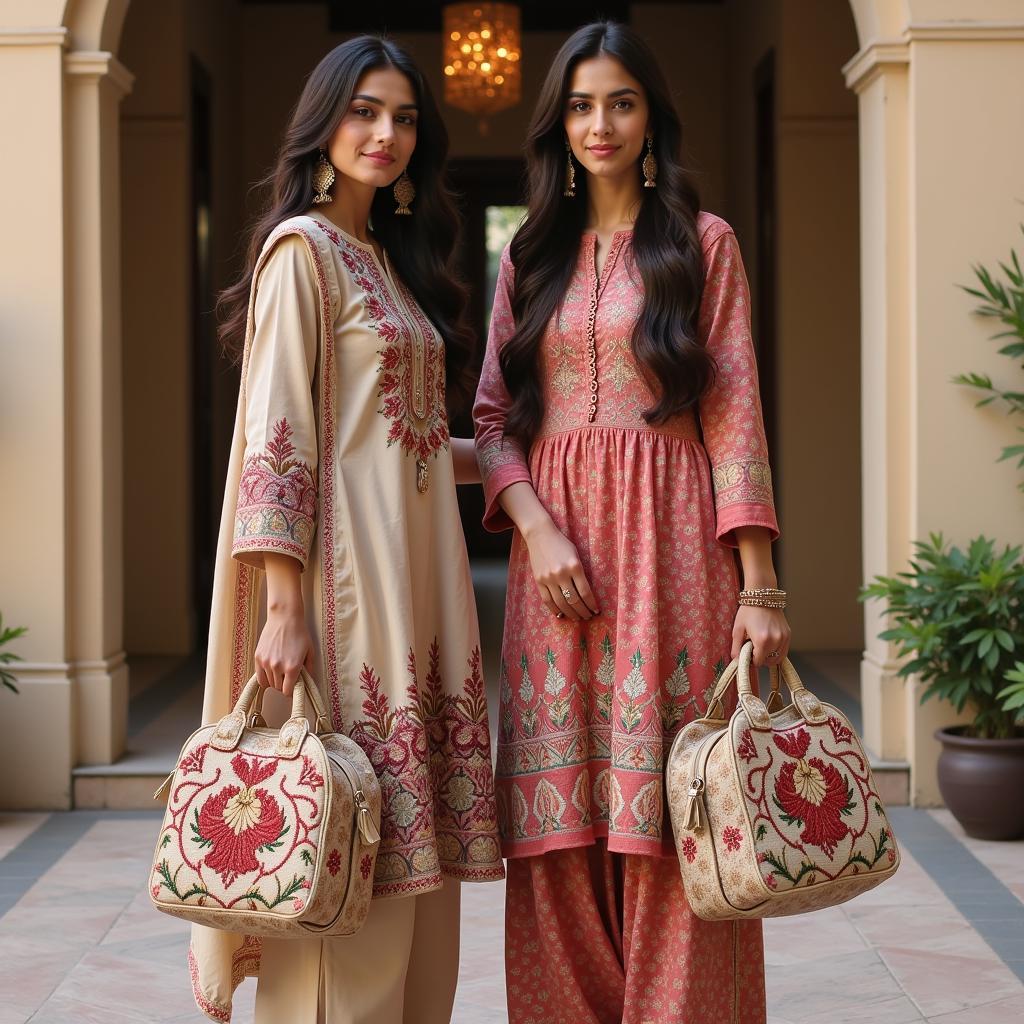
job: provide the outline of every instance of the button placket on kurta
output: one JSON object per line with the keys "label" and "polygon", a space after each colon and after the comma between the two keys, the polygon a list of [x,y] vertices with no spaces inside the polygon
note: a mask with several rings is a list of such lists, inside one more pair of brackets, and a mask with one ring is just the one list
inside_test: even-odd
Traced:
{"label": "button placket on kurta", "polygon": [[590,281],[590,298],[588,307],[586,336],[590,395],[587,419],[587,423],[593,423],[596,416],[599,398],[598,357],[596,336],[597,330],[597,320],[601,296],[610,277],[622,243],[628,232],[614,232],[599,275],[597,271],[596,260],[597,235],[589,233],[585,235],[588,276]]}

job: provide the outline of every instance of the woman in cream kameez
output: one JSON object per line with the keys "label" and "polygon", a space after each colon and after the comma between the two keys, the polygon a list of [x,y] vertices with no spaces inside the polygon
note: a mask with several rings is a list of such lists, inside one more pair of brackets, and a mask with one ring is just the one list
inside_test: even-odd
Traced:
{"label": "woman in cream kameez", "polygon": [[242,381],[220,537],[203,721],[221,718],[253,670],[268,691],[264,712],[271,725],[285,717],[286,700],[303,665],[319,683],[335,727],[360,743],[379,777],[384,805],[372,903],[367,923],[354,937],[272,940],[194,927],[189,960],[197,1003],[212,1020],[230,1020],[232,991],[245,975],[257,975],[256,1019],[259,1024],[440,1024],[450,1019],[458,970],[460,882],[502,878],[475,605],[454,485],[478,478],[473,442],[449,437],[446,401],[463,398],[470,341],[463,319],[465,296],[449,266],[457,222],[443,180],[448,138],[424,78],[403,50],[388,40],[362,36],[336,47],[312,72],[292,115],[270,181],[271,201],[253,228],[244,274],[222,297],[223,340],[242,354]]}
{"label": "woman in cream kameez", "polygon": [[529,213],[503,257],[474,415],[489,529],[514,528],[503,643],[497,777],[499,827],[507,860],[506,973],[510,1024],[763,1024],[766,1014],[760,921],[705,923],[687,905],[663,797],[663,763],[677,730],[704,711],[717,672],[749,637],[759,665],[785,657],[790,635],[777,588],[770,545],[777,533],[750,331],[748,290],[735,235],[722,219],[701,211],[695,190],[680,164],[681,128],[666,84],[646,43],[627,27],[604,21],[580,29],[564,44],[548,73],[528,135]]}

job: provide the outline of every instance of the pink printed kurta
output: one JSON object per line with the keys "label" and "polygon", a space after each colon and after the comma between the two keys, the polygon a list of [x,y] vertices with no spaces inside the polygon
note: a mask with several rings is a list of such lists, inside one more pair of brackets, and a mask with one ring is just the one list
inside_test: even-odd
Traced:
{"label": "pink printed kurta", "polygon": [[631,231],[616,233],[598,277],[595,262],[596,235],[583,234],[575,274],[540,346],[539,370],[545,406],[544,421],[528,455],[503,433],[509,401],[498,363],[499,349],[515,328],[509,304],[515,276],[507,251],[503,257],[475,413],[478,449],[486,495],[485,526],[496,531],[513,525],[497,502],[501,491],[516,481],[530,481],[555,523],[576,546],[602,613],[586,624],[555,619],[540,599],[525,543],[517,532],[511,554],[501,670],[497,780],[498,819],[506,857],[588,845],[605,836],[612,852],[654,854],[673,852],[663,804],[663,762],[677,729],[703,712],[709,688],[729,655],[737,587],[733,530],[746,525],[764,526],[777,536],[751,333],[748,289],[735,235],[722,219],[702,213],[697,221],[706,271],[698,332],[718,365],[715,384],[700,402],[699,417],[689,412],[653,428],[641,416],[655,401],[631,353],[631,335],[643,301],[642,283],[631,259]]}

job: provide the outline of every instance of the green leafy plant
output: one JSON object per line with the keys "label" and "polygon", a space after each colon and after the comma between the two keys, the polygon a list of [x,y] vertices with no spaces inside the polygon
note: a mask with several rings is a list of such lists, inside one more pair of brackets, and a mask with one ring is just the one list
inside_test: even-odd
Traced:
{"label": "green leafy plant", "polygon": [[908,658],[898,671],[901,676],[917,675],[926,685],[921,703],[933,697],[949,701],[959,712],[969,704],[974,715],[971,733],[980,738],[1004,738],[1013,736],[1024,706],[1024,587],[1024,566],[1019,545],[997,552],[993,541],[981,536],[971,542],[966,551],[948,546],[941,534],[932,534],[927,542],[917,541],[909,570],[892,577],[879,576],[860,592],[860,600],[880,599],[887,602],[886,612],[893,625],[878,635],[897,644],[900,655]]}
{"label": "green leafy plant", "polygon": [[[6,666],[23,659],[13,653],[0,650],[0,683],[6,688],[16,693],[18,692],[13,673],[7,670]],[[25,627],[4,628],[2,615],[0,615],[0,648],[12,641],[21,637],[28,631]]]}
{"label": "green leafy plant", "polygon": [[[964,291],[982,301],[974,310],[978,315],[997,319],[1005,329],[991,336],[992,340],[1010,338],[998,351],[1015,360],[1022,360],[1020,369],[1024,370],[1024,274],[1016,251],[1011,249],[1010,263],[999,263],[1005,282],[995,276],[981,264],[972,268],[980,286],[976,288],[962,286]],[[974,388],[984,394],[976,405],[985,406],[998,401],[1005,404],[1009,414],[1024,414],[1024,391],[1006,390],[996,385],[987,374],[967,373],[953,377],[954,383]],[[1024,469],[1024,444],[1006,445],[998,461],[1017,458],[1018,468]],[[1019,486],[1024,491],[1024,480]],[[1024,434],[1024,427],[1017,428]]]}

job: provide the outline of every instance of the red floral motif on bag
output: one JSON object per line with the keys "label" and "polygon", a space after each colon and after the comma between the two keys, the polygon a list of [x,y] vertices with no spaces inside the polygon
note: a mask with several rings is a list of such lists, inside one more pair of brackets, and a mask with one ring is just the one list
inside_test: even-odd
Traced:
{"label": "red floral motif on bag", "polygon": [[739,829],[733,826],[727,826],[723,831],[722,838],[723,842],[728,850],[734,852],[740,848],[742,841],[742,834]]}
{"label": "red floral motif on bag", "polygon": [[697,847],[695,839],[691,836],[686,836],[683,841],[682,847],[682,851],[688,862],[692,863],[697,854]]}
{"label": "red floral motif on bag", "polygon": [[369,876],[373,866],[373,858],[368,854],[364,854],[360,863],[360,870],[361,876],[365,881]]}
{"label": "red floral motif on bag", "polygon": [[829,856],[833,854],[838,844],[850,831],[842,816],[852,798],[846,781],[835,766],[815,757],[805,759],[810,743],[810,735],[804,728],[791,735],[773,736],[776,747],[797,760],[788,761],[781,767],[775,788],[775,800],[787,822],[803,826],[801,840],[806,844],[819,847]]}
{"label": "red floral motif on bag", "polygon": [[195,748],[182,758],[179,765],[180,771],[184,774],[195,772],[202,772],[206,753],[209,748],[209,744],[204,743]]}
{"label": "red floral motif on bag", "polygon": [[327,864],[328,870],[332,876],[336,876],[340,869],[341,861],[339,851],[336,849],[332,849],[328,857]]}
{"label": "red floral motif on bag", "polygon": [[853,738],[853,734],[851,730],[840,722],[835,716],[830,716],[827,721],[832,733],[834,741],[841,744],[850,742]]}
{"label": "red floral motif on bag", "polygon": [[322,776],[317,770],[311,758],[303,754],[303,766],[299,780],[299,785],[306,785],[315,790],[323,786],[324,780]]}
{"label": "red floral motif on bag", "polygon": [[207,800],[198,812],[197,823],[199,839],[212,847],[205,859],[207,865],[221,876],[227,887],[240,875],[259,870],[260,866],[255,853],[261,848],[278,840],[284,827],[284,815],[277,802],[266,789],[256,787],[277,772],[277,759],[261,764],[255,759],[251,762],[239,753],[230,762],[243,787],[228,785]]}
{"label": "red floral motif on bag", "polygon": [[742,734],[740,743],[737,749],[738,754],[747,764],[758,756],[756,748],[753,741],[750,729],[745,729]]}

